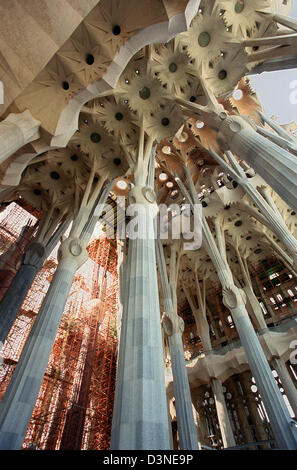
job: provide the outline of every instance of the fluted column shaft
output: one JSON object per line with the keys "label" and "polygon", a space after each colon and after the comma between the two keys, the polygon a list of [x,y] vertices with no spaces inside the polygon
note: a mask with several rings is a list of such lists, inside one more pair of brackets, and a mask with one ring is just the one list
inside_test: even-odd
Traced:
{"label": "fluted column shaft", "polygon": [[75,272],[78,266],[76,258],[66,257],[60,261],[47,294],[25,345],[17,365],[0,406],[0,448],[8,450],[19,450],[21,447],[42,381],[45,372],[49,357],[56,335],[66,302],[68,293],[72,283]]}
{"label": "fluted column shaft", "polygon": [[[203,244],[211,259],[214,265],[223,288],[223,303],[230,310],[249,364],[261,394],[277,442],[280,449],[297,449],[297,437],[295,428],[293,428],[289,413],[275,380],[258,338],[253,327],[244,304],[245,300],[242,291],[235,286],[230,268],[220,253],[214,239],[205,217],[202,221],[203,237]],[[226,130],[227,138],[237,133],[242,129],[243,118],[227,118],[225,111],[220,118],[222,121],[226,121],[224,127],[221,123],[221,130]],[[177,178],[176,180],[185,196],[192,204],[199,203],[198,197],[195,188],[190,188],[191,196],[188,192],[181,181]],[[220,132],[217,138],[221,146],[225,145],[225,133]],[[191,178],[188,175],[189,186],[193,185]],[[249,124],[245,124],[247,128]]]}
{"label": "fluted column shaft", "polygon": [[[111,449],[115,450],[137,450],[170,449],[170,444],[163,360],[160,316],[155,251],[155,243],[153,237],[153,218],[149,210],[144,210],[139,212],[138,222],[141,229],[142,236],[129,240],[127,267],[126,293],[124,303],[115,399],[112,430]],[[135,198],[139,204],[144,206],[148,204],[143,197],[135,189]]]}
{"label": "fluted column shaft", "polygon": [[192,402],[184,354],[182,335],[184,328],[184,322],[177,312],[176,284],[178,271],[178,264],[176,261],[176,251],[174,245],[171,248],[171,252],[170,263],[172,272],[170,273],[171,283],[169,284],[164,253],[161,240],[157,240],[156,245],[157,259],[162,288],[164,308],[165,311],[162,320],[163,327],[168,337],[171,360],[176,411],[180,448],[183,450],[198,450],[198,445],[197,434],[194,420]]}
{"label": "fluted column shaft", "polygon": [[231,151],[247,162],[281,197],[293,210],[297,212],[297,193],[296,189],[297,173],[297,162],[296,157],[264,137],[256,133],[250,126],[238,128],[239,129],[229,141]]}
{"label": "fluted column shaft", "polygon": [[[39,312],[26,342],[19,360],[0,406],[0,449],[11,450],[17,450],[21,447],[42,381],[68,296],[76,270],[85,263],[88,258],[88,253],[86,249],[86,245],[93,231],[100,214],[94,215],[95,207],[90,206],[89,212],[92,216],[79,233],[81,238],[72,236],[63,241],[59,249],[59,262],[48,291],[44,299]],[[104,206],[110,188],[108,187],[103,193],[99,202]]]}
{"label": "fluted column shaft", "polygon": [[244,408],[243,400],[243,396],[239,392],[236,381],[233,376],[228,382],[228,389],[232,395],[232,402],[234,403],[236,412],[239,420],[241,433],[243,434],[246,443],[254,442],[253,436],[248,420],[246,412]]}
{"label": "fluted column shaft", "polygon": [[243,305],[239,305],[231,310],[233,318],[252,372],[259,390],[273,429],[274,435],[280,449],[286,449],[290,450],[297,449],[297,445],[296,436],[291,425],[291,419],[288,410],[274,378],[260,343],[246,311]]}
{"label": "fluted column shaft", "polygon": [[272,363],[273,367],[274,367],[278,374],[286,394],[292,408],[296,418],[297,416],[297,391],[295,386],[290,376],[285,363],[284,360],[278,357],[274,357]]}
{"label": "fluted column shaft", "polygon": [[173,380],[173,384],[175,400],[180,446],[181,450],[198,450],[198,445],[197,434],[193,414],[192,403],[188,378],[184,356],[184,351],[181,333],[177,332],[169,336],[169,341]]}
{"label": "fluted column shaft", "polygon": [[230,310],[244,350],[267,411],[276,440],[280,449],[297,449],[297,442],[294,430],[291,425],[291,419],[287,408],[275,380],[258,338],[251,322],[244,304],[244,299],[240,290],[235,286],[231,275],[229,266],[225,263],[219,252],[205,218],[203,224],[204,244],[213,262],[223,288],[223,303]]}
{"label": "fluted column shaft", "polygon": [[22,263],[13,280],[0,303],[0,340],[4,343],[11,328],[36,275],[42,267],[44,260],[44,248],[39,244],[35,243],[29,247],[23,257]]}
{"label": "fluted column shaft", "polygon": [[203,400],[204,398],[204,389],[200,387],[201,388],[197,389],[192,392],[193,400],[193,404],[195,408],[197,420],[197,428],[198,442],[201,444],[209,445],[208,435],[208,431],[206,422],[206,418],[204,412]]}
{"label": "fluted column shaft", "polygon": [[236,445],[236,444],[229,417],[224,395],[222,385],[219,379],[215,378],[211,378],[211,384],[215,400],[216,407],[219,424],[223,442],[224,448],[232,447]]}
{"label": "fluted column shaft", "polygon": [[12,155],[23,146],[39,138],[39,130],[40,122],[33,118],[29,110],[27,110],[22,113],[16,114],[11,114],[4,120],[0,124],[0,164]]}

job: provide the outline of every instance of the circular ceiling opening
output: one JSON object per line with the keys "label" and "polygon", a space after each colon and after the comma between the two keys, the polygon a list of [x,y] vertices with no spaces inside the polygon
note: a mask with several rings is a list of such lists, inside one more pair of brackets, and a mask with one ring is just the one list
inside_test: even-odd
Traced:
{"label": "circular ceiling opening", "polygon": [[36,188],[36,189],[33,190],[34,195],[39,196],[41,195],[41,190],[40,190]]}
{"label": "circular ceiling opening", "polygon": [[220,80],[223,80],[227,78],[227,74],[226,70],[221,70],[220,72],[219,70],[218,77]]}
{"label": "circular ceiling opening", "polygon": [[112,33],[116,36],[120,34],[121,32],[121,27],[118,25],[114,25],[112,29]]}
{"label": "circular ceiling opening", "polygon": [[101,137],[100,134],[96,133],[92,133],[90,137],[91,141],[94,143],[99,143],[101,141]]}
{"label": "circular ceiling opening", "polygon": [[166,127],[167,126],[169,125],[170,121],[167,117],[164,117],[163,119],[162,117],[161,124]]}
{"label": "circular ceiling opening", "polygon": [[67,81],[63,81],[62,83],[62,87],[64,90],[68,90],[70,87],[69,83]]}
{"label": "circular ceiling opening", "polygon": [[139,91],[139,95],[141,99],[146,100],[150,98],[151,93],[149,88],[148,87],[144,87]]}
{"label": "circular ceiling opening", "polygon": [[171,73],[175,73],[176,72],[178,67],[177,66],[175,63],[171,63],[169,66],[169,70]]}
{"label": "circular ceiling opening", "polygon": [[117,182],[116,185],[118,189],[122,190],[126,190],[128,186],[127,182],[123,180],[121,180]]}
{"label": "circular ceiling opening", "polygon": [[204,127],[204,123],[201,121],[196,121],[196,124],[195,124],[198,129],[202,129]]}
{"label": "circular ceiling opening", "polygon": [[71,155],[70,159],[73,161],[77,161],[78,160],[78,156],[76,154],[72,154],[74,155]]}
{"label": "circular ceiling opening", "polygon": [[115,115],[115,119],[119,121],[121,121],[123,118],[124,117],[122,113],[121,112],[117,112]]}
{"label": "circular ceiling opening", "polygon": [[238,0],[235,5],[234,9],[236,13],[241,13],[244,9],[244,0]]}
{"label": "circular ceiling opening", "polygon": [[242,99],[243,95],[243,91],[240,89],[238,89],[234,91],[232,97],[233,95],[233,99],[236,101],[238,101]]}
{"label": "circular ceiling opening", "polygon": [[121,159],[119,158],[115,158],[113,161],[114,165],[118,166],[121,165]]}
{"label": "circular ceiling opening", "polygon": [[55,171],[53,171],[50,173],[50,177],[55,180],[58,180],[60,177],[59,173]]}
{"label": "circular ceiling opening", "polygon": [[162,148],[162,152],[167,155],[170,155],[171,154],[171,150],[170,146],[165,146]]}
{"label": "circular ceiling opening", "polygon": [[87,54],[85,59],[87,64],[89,65],[93,65],[95,60],[93,55],[91,54]]}
{"label": "circular ceiling opening", "polygon": [[159,175],[159,179],[162,183],[163,182],[167,181],[168,177],[166,173],[162,173]]}
{"label": "circular ceiling opening", "polygon": [[210,44],[211,38],[210,34],[206,31],[201,33],[200,34],[198,38],[198,43],[200,47],[206,47]]}

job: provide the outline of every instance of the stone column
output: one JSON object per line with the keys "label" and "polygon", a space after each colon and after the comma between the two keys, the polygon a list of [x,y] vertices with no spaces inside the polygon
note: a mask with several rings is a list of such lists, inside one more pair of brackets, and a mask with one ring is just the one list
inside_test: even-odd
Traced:
{"label": "stone column", "polygon": [[240,374],[240,381],[244,394],[244,395],[251,419],[254,425],[255,430],[258,441],[265,441],[268,437],[266,433],[264,428],[263,423],[259,414],[257,404],[255,400],[255,396],[251,390],[252,381],[251,380],[251,375],[249,371]]}
{"label": "stone column", "polygon": [[223,106],[219,105],[211,91],[206,88],[205,89],[211,104],[207,107],[186,101],[180,98],[176,98],[177,102],[186,108],[185,113],[195,119],[201,120],[213,129],[217,131],[217,142],[223,152],[229,150],[248,163],[283,199],[296,213],[297,211],[297,193],[296,189],[297,173],[297,159],[293,154],[282,148],[268,139],[257,133],[257,127],[252,119],[228,115]]}
{"label": "stone column", "polygon": [[32,116],[29,110],[27,110],[22,113],[16,114],[11,114],[4,120],[0,124],[0,164],[12,155],[23,146],[39,138],[39,127],[41,123]]}
{"label": "stone column", "polygon": [[192,392],[193,404],[196,410],[197,428],[198,441],[201,449],[201,444],[209,445],[208,432],[204,408],[203,404],[204,394],[204,390],[201,386],[197,389],[194,389]]}
{"label": "stone column", "polygon": [[[68,240],[67,246],[61,246],[62,256],[46,296],[29,336],[0,406],[0,449],[17,450],[21,447],[43,377],[67,299],[68,293],[72,283],[75,271],[78,267],[77,256],[71,254]],[[80,246],[79,241],[75,240],[72,248],[79,250]],[[82,255],[87,256],[84,250]],[[82,256],[78,258],[82,261]]]}
{"label": "stone column", "polygon": [[228,389],[232,395],[232,401],[233,401],[240,425],[240,429],[246,443],[250,443],[254,441],[253,435],[249,424],[243,401],[244,396],[240,394],[238,388],[235,378],[231,377],[228,381]]}
{"label": "stone column", "polygon": [[197,308],[193,295],[191,295],[190,289],[183,284],[183,290],[189,304],[194,317],[197,329],[198,334],[201,339],[203,346],[204,351],[207,352],[212,350],[212,347],[210,338],[209,327],[206,315],[206,303],[202,301],[201,289],[200,291],[199,281],[196,282],[197,290],[197,294],[199,301],[199,308]]}
{"label": "stone column", "polygon": [[33,243],[27,250],[23,257],[21,265],[4,296],[0,304],[0,315],[1,319],[0,326],[0,340],[4,343],[11,328],[34,279],[41,268],[43,264],[45,251],[43,246],[38,243]]}
{"label": "stone column", "polygon": [[252,372],[261,395],[264,404],[267,411],[276,440],[280,449],[297,449],[297,442],[290,425],[291,419],[283,398],[279,390],[261,346],[244,306],[240,301],[240,297],[235,293],[234,289],[224,288],[224,299],[225,305],[229,307],[232,313],[233,318]]}
{"label": "stone column", "polygon": [[8,289],[0,303],[0,316],[1,320],[0,325],[0,340],[4,343],[30,288],[37,274],[42,267],[46,259],[58,242],[60,237],[66,230],[70,222],[69,218],[62,222],[54,234],[50,238],[48,243],[42,243],[37,240],[29,246],[23,257],[21,265]]}
{"label": "stone column", "polygon": [[297,173],[297,162],[295,156],[264,137],[258,134],[253,127],[246,122],[242,117],[227,116],[227,114],[221,113],[220,117],[222,122],[218,136],[218,142],[221,148],[225,150],[229,149],[249,164],[281,197],[291,208],[297,212],[297,193],[296,189]]}
{"label": "stone column", "polygon": [[274,367],[278,374],[288,399],[296,417],[297,417],[297,391],[295,386],[289,374],[284,360],[279,357],[274,357],[272,361],[272,366]]}
{"label": "stone column", "polygon": [[[235,286],[230,268],[220,253],[205,217],[203,217],[202,225],[203,229],[203,244],[211,259],[214,265],[223,288],[223,303],[230,310],[245,353],[268,414],[278,447],[282,449],[292,450],[297,448],[297,435],[287,408],[274,378],[268,362],[265,356],[259,340],[256,334],[245,307],[245,297],[244,292]],[[200,203],[192,180],[187,173],[187,179],[190,189],[190,194],[178,177],[176,180],[184,195],[192,205]]]}
{"label": "stone column", "polygon": [[219,424],[223,442],[224,448],[232,447],[236,445],[236,444],[229,417],[222,386],[220,380],[216,378],[211,378],[211,384],[215,400],[216,407]]}
{"label": "stone column", "polygon": [[217,248],[210,230],[206,221],[204,220],[203,225],[205,246],[217,270],[218,276],[222,284],[223,290],[223,302],[226,307],[230,309],[238,333],[252,372],[262,397],[277,442],[280,449],[297,449],[297,443],[293,428],[291,426],[291,419],[284,401],[273,376],[269,365],[257,336],[251,322],[245,307],[245,300],[242,291],[235,286],[228,267],[225,264]]}
{"label": "stone column", "polygon": [[[229,159],[230,165],[227,164],[216,152],[212,151],[212,155],[224,170],[229,172],[232,177],[244,190],[261,212],[261,215],[266,219],[268,227],[279,237],[292,257],[295,268],[297,265],[297,241],[289,230],[277,209],[269,193],[265,187],[261,189],[265,196],[265,199],[251,183],[250,179],[248,179],[245,173],[230,151],[226,151],[226,155]],[[297,164],[296,166],[296,178],[297,176]]]}
{"label": "stone column", "polygon": [[[154,191],[143,184],[136,184],[130,194],[130,201],[138,204],[137,218],[138,222],[138,235],[130,233],[126,274],[126,291],[124,299],[120,345],[112,429],[111,450],[163,450],[170,449],[170,444],[163,360],[161,328],[155,250],[153,213],[155,198]],[[135,178],[138,183],[140,179]]]}
{"label": "stone column", "polygon": [[198,450],[198,444],[196,428],[194,421],[191,397],[189,384],[184,356],[184,351],[182,339],[182,333],[184,325],[182,318],[178,316],[177,323],[176,325],[168,316],[168,311],[163,318],[163,324],[169,339],[169,343],[171,360],[176,411],[180,448],[182,450]]}
{"label": "stone column", "polygon": [[[58,253],[59,263],[49,288],[33,326],[0,406],[0,449],[11,450],[17,450],[21,447],[42,381],[67,299],[76,270],[88,259],[86,245],[93,231],[100,214],[96,212],[96,216],[91,217],[85,226],[79,229],[74,222],[69,238],[62,243]],[[106,201],[110,187],[103,192],[99,205]],[[94,211],[94,201],[91,197],[89,212]],[[102,181],[97,184],[98,192],[102,186]],[[73,231],[79,236],[72,236]]]}
{"label": "stone column", "polygon": [[17,240],[9,247],[7,251],[0,256],[0,300],[2,300],[10,285],[19,267],[24,253],[29,244],[34,240],[34,232],[36,231],[36,227],[39,222],[39,220],[34,226],[29,224],[25,225],[22,229]]}
{"label": "stone column", "polygon": [[165,312],[162,319],[163,328],[168,336],[171,360],[176,411],[178,429],[180,446],[182,450],[198,450],[197,434],[194,421],[189,383],[184,356],[184,351],[182,337],[184,326],[183,320],[177,313],[177,302],[176,293],[179,264],[177,260],[178,254],[176,248],[176,242],[171,245],[170,268],[170,286],[169,284],[163,247],[160,238],[156,242],[157,259],[162,288],[164,306]]}

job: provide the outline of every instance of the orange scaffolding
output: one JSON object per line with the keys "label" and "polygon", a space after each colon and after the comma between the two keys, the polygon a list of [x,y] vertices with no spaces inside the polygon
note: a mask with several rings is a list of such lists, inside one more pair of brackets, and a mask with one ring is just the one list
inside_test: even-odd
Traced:
{"label": "orange scaffolding", "polygon": [[118,296],[117,257],[116,245],[111,240],[103,239],[93,241],[88,247],[90,258],[84,267],[79,271],[74,280],[44,378],[27,432],[23,447],[42,449],[109,449],[115,378],[117,340],[116,331],[116,320]]}
{"label": "orange scaffolding", "polygon": [[[117,340],[116,320],[117,316],[118,300],[117,248],[116,242],[105,238],[93,240],[88,247],[89,259],[77,273],[72,284],[70,292],[31,419],[27,431],[22,449],[108,449],[110,440],[116,368]],[[5,343],[2,350],[3,364],[0,370],[0,400],[3,396],[49,286],[57,265],[56,258],[50,258],[36,277]],[[24,223],[24,210],[12,204],[11,211],[1,218],[9,224],[9,231],[5,226],[0,233],[0,239],[2,233],[11,232],[10,244],[17,239]]]}

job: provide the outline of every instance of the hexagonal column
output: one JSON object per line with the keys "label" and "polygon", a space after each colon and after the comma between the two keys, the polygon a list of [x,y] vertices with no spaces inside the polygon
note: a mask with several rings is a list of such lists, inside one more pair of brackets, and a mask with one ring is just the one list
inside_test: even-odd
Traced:
{"label": "hexagonal column", "polygon": [[23,146],[39,138],[39,127],[41,123],[32,116],[29,110],[27,110],[22,113],[16,114],[11,114],[4,120],[0,124],[0,164],[12,155]]}
{"label": "hexagonal column", "polygon": [[234,376],[228,380],[228,390],[232,395],[232,402],[235,406],[235,410],[237,414],[240,425],[241,432],[244,437],[246,443],[252,443],[254,440],[253,436],[252,431],[249,424],[243,401],[244,397],[239,391],[238,387],[237,382]]}
{"label": "hexagonal column", "polygon": [[[259,414],[257,406],[257,402],[255,401],[255,397],[251,389],[252,380],[251,382],[252,377],[251,372],[247,371],[240,374],[239,378],[241,386],[243,390],[244,398],[246,402],[248,408],[249,414],[253,424],[257,440],[259,441],[263,441],[267,440],[267,435],[264,429],[263,423]],[[266,449],[268,448],[266,444],[260,447]]]}
{"label": "hexagonal column", "polygon": [[138,226],[141,232],[137,238],[129,240],[128,255],[126,271],[126,293],[124,301],[115,400],[112,429],[111,450],[135,450],[170,449],[169,431],[163,362],[162,343],[155,252],[155,242],[153,238],[153,219],[149,203],[142,194],[142,188],[135,187],[132,194],[139,205]]}
{"label": "hexagonal column", "polygon": [[224,395],[223,390],[222,384],[219,379],[215,378],[211,378],[211,385],[214,395],[217,413],[221,433],[224,446],[224,448],[232,447],[236,445],[236,444],[229,417]]}
{"label": "hexagonal column", "polygon": [[177,281],[179,265],[179,256],[176,249],[176,242],[171,245],[170,266],[170,285],[169,285],[165,259],[161,240],[156,240],[157,258],[162,287],[164,307],[165,311],[162,320],[163,327],[168,337],[171,360],[176,411],[178,429],[180,446],[182,450],[198,450],[197,434],[193,415],[192,402],[184,354],[182,335],[184,328],[184,323],[181,317],[177,313],[177,301],[176,297]]}

